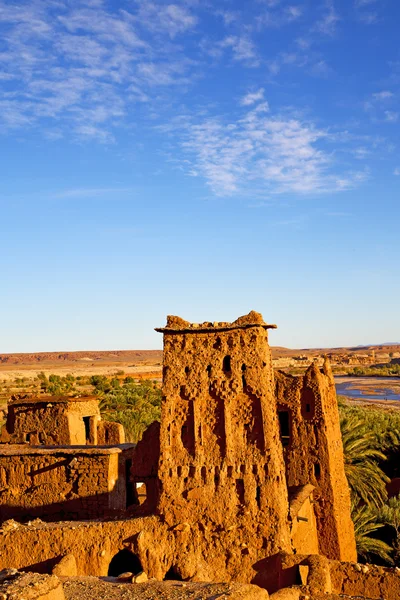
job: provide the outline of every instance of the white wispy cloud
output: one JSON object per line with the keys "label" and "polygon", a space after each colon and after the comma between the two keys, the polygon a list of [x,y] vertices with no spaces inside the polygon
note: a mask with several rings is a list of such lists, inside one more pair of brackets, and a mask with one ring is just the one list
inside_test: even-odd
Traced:
{"label": "white wispy cloud", "polygon": [[[182,92],[199,74],[194,61],[186,56],[182,48],[172,40],[196,26],[197,19],[187,2],[168,3],[144,1],[132,12],[125,10],[107,11],[105,3],[100,0],[65,0],[21,2],[16,6],[7,0],[0,0],[0,24],[5,26],[0,53],[0,82],[7,82],[8,87],[0,102],[0,131],[41,123],[43,133],[48,139],[61,137],[63,127],[70,135],[105,142],[114,141],[113,131],[132,110],[135,103],[149,102],[149,91],[155,87],[178,87]],[[58,135],[50,134],[53,126]]]}
{"label": "white wispy cloud", "polygon": [[322,17],[315,23],[314,30],[322,34],[331,36],[335,35],[337,23],[341,20],[336,10],[333,0],[326,0],[324,8]]}
{"label": "white wispy cloud", "polygon": [[387,110],[385,112],[384,110],[385,120],[392,123],[393,123],[397,122],[399,119],[399,113],[395,111],[391,111]]}
{"label": "white wispy cloud", "polygon": [[253,104],[256,102],[261,101],[264,97],[264,90],[265,89],[261,88],[260,89],[254,92],[250,92],[248,93],[241,99],[240,104],[243,106],[248,106]]}
{"label": "white wispy cloud", "polygon": [[259,65],[260,61],[254,44],[250,37],[245,35],[236,36],[236,35],[226,36],[222,41],[217,44],[221,48],[231,48],[233,60],[246,63],[250,66],[255,67]]}
{"label": "white wispy cloud", "polygon": [[379,101],[386,100],[393,98],[394,94],[391,91],[387,90],[383,90],[383,91],[371,94],[374,99]]}
{"label": "white wispy cloud", "polygon": [[257,16],[256,20],[258,28],[267,27],[282,27],[290,24],[300,19],[303,15],[304,11],[302,5],[291,5],[282,7],[278,3],[268,6],[269,9]]}
{"label": "white wispy cloud", "polygon": [[146,28],[150,28],[153,31],[167,32],[172,39],[179,34],[195,27],[198,21],[197,17],[186,7],[182,5],[174,4],[160,5],[159,3],[143,0],[140,5],[138,15],[139,20],[146,24]]}
{"label": "white wispy cloud", "polygon": [[180,165],[190,174],[203,177],[215,195],[228,196],[244,193],[249,193],[255,189],[261,189],[263,194],[280,194],[284,193],[305,194],[315,194],[348,190],[360,184],[367,176],[366,171],[347,171],[334,161],[331,154],[325,147],[330,141],[330,134],[307,121],[278,114],[270,115],[264,102],[245,112],[236,122],[225,122],[222,118],[214,117],[196,120],[187,117],[172,125],[174,131],[180,129],[184,156]]}
{"label": "white wispy cloud", "polygon": [[357,16],[359,21],[367,25],[372,25],[376,23],[380,20],[379,13],[375,10],[376,6],[379,2],[379,0],[355,0],[354,4],[356,11]]}
{"label": "white wispy cloud", "polygon": [[390,90],[386,89],[372,94],[369,97],[364,103],[364,109],[369,115],[372,121],[379,122],[384,121],[394,123],[398,121],[399,117],[399,112],[395,110],[392,110],[392,106],[396,99],[396,95]]}
{"label": "white wispy cloud", "polygon": [[400,176],[400,167],[396,167],[398,168],[395,168],[393,174],[396,176]]}

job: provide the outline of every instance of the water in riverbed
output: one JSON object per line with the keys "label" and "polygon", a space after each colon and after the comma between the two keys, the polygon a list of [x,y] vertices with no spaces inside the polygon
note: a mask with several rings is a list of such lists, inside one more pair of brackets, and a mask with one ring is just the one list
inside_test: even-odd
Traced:
{"label": "water in riverbed", "polygon": [[[340,395],[352,398],[375,400],[400,400],[400,393],[396,393],[390,386],[390,382],[385,381],[385,387],[378,387],[379,382],[379,378],[376,378],[376,382],[374,386],[374,381],[371,382],[371,378],[368,378],[368,384],[371,389],[371,394],[365,387],[367,380],[361,377],[356,379],[352,378],[347,382],[336,382],[336,388],[337,394]],[[399,383],[400,378],[397,377],[393,378],[393,383]],[[364,388],[359,390],[356,386],[358,381]]]}

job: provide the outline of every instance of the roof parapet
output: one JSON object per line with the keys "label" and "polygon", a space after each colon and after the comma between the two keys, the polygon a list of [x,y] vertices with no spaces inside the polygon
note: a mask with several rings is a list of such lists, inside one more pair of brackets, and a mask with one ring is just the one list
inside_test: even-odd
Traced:
{"label": "roof parapet", "polygon": [[246,329],[252,327],[261,327],[265,329],[275,329],[278,327],[274,324],[266,324],[261,314],[255,311],[250,311],[248,314],[240,317],[233,322],[214,322],[192,323],[181,318],[181,317],[171,315],[167,316],[167,323],[165,328],[155,328],[156,332],[167,333],[195,333],[219,331],[224,331],[234,329]]}

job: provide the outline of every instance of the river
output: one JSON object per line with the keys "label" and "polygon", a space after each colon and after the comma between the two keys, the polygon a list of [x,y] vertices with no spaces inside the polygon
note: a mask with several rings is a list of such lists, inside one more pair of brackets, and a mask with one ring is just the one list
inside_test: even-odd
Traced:
{"label": "river", "polygon": [[335,382],[337,394],[351,398],[357,399],[374,400],[381,400],[400,401],[400,377],[370,377],[335,377]]}

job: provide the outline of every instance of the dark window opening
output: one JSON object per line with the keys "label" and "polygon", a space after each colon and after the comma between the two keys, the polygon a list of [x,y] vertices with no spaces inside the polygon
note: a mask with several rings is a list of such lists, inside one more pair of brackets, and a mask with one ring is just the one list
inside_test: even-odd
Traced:
{"label": "dark window opening", "polygon": [[303,418],[309,420],[314,417],[315,409],[315,399],[313,391],[309,388],[305,387],[302,391],[302,414]]}
{"label": "dark window opening", "polygon": [[256,499],[257,505],[260,510],[261,507],[261,487],[259,486],[257,486],[256,491]]}
{"label": "dark window opening", "polygon": [[200,444],[202,444],[202,428],[200,424],[198,427],[198,439]]}
{"label": "dark window opening", "polygon": [[185,373],[186,375],[189,374],[190,369],[189,368],[187,365],[185,368]]}
{"label": "dark window opening", "polygon": [[244,492],[244,480],[242,479],[236,479],[236,490],[239,502],[239,503],[243,505],[245,501]]}
{"label": "dark window opening", "polygon": [[233,466],[228,466],[227,469],[227,473],[228,477],[232,477],[233,473]]}
{"label": "dark window opening", "polygon": [[223,371],[226,373],[230,373],[231,371],[231,357],[228,355],[224,357],[223,362]]}
{"label": "dark window opening", "polygon": [[168,580],[183,581],[183,580],[180,574],[179,574],[174,566],[171,566],[171,567],[165,575],[164,580]]}
{"label": "dark window opening", "polygon": [[182,474],[182,468],[183,467],[179,466],[177,468],[177,475],[179,478]]}
{"label": "dark window opening", "polygon": [[221,349],[221,339],[222,338],[218,337],[217,338],[214,344],[213,343],[213,348],[219,350],[217,349]]}
{"label": "dark window opening", "polygon": [[247,385],[246,376],[245,378],[245,374],[246,368],[247,370],[246,364],[242,364],[242,365],[241,369],[243,374],[242,377],[242,381],[243,389],[246,389]]}
{"label": "dark window opening", "polygon": [[201,477],[203,481],[203,483],[206,483],[206,478],[207,480],[206,473],[206,468],[204,465],[201,469]]}
{"label": "dark window opening", "polygon": [[189,477],[194,478],[196,473],[196,467],[194,466],[190,466],[189,469]]}
{"label": "dark window opening", "polygon": [[147,498],[147,491],[146,484],[143,482],[138,482],[135,484],[136,488],[136,494],[139,504],[144,504]]}
{"label": "dark window opening", "polygon": [[220,470],[218,466],[216,466],[215,469],[214,482],[216,487],[218,487],[220,482]]}
{"label": "dark window opening", "polygon": [[87,445],[89,442],[90,444],[90,417],[88,416],[83,418],[85,429],[85,437]]}
{"label": "dark window opening", "polygon": [[208,365],[206,370],[207,370],[208,375],[210,378],[212,369],[211,365]]}
{"label": "dark window opening", "polygon": [[278,413],[280,429],[282,445],[285,447],[289,445],[290,441],[290,426],[289,411],[279,411]]}
{"label": "dark window opening", "polygon": [[137,503],[135,492],[134,485],[131,480],[131,474],[132,460],[128,459],[125,463],[125,470],[126,492],[126,506],[127,508],[132,505]]}
{"label": "dark window opening", "polygon": [[314,473],[317,480],[319,480],[321,475],[321,469],[319,463],[315,463],[314,466]]}
{"label": "dark window opening", "polygon": [[108,572],[108,576],[117,577],[123,573],[130,572],[136,575],[140,573],[143,569],[142,565],[138,556],[126,549],[123,549],[116,554],[112,559],[109,566]]}

